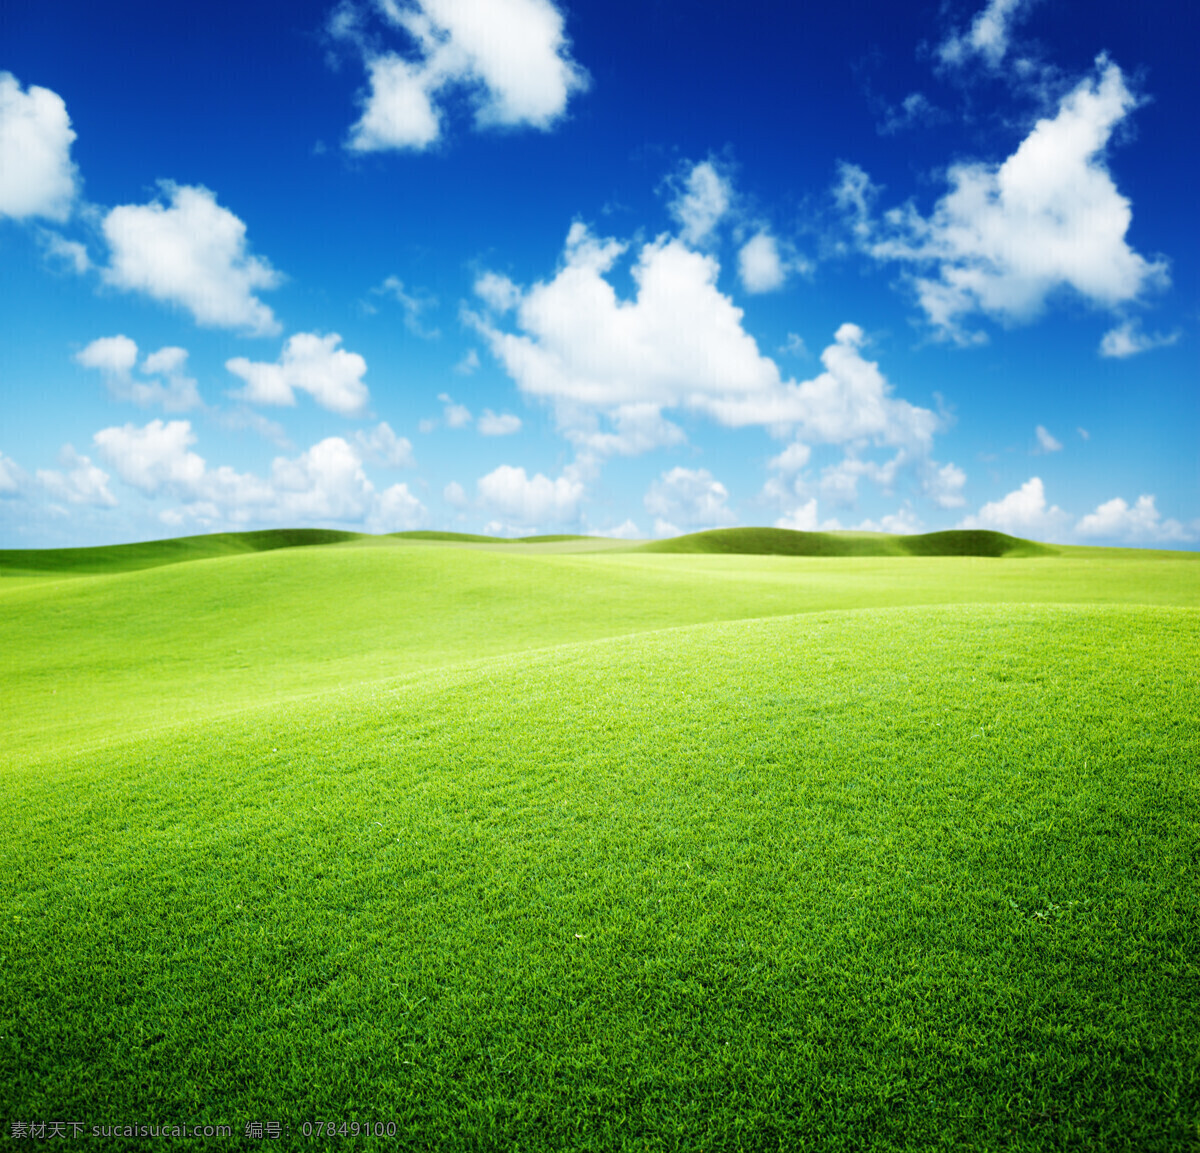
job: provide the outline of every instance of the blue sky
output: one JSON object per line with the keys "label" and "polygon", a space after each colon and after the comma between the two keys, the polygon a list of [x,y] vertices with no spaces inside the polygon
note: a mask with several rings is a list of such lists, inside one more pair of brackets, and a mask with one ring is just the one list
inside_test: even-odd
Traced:
{"label": "blue sky", "polygon": [[649,537],[736,524],[921,531],[973,525],[1062,542],[1197,548],[1200,534],[1196,334],[1200,303],[1194,200],[1195,30],[1178,4],[992,0],[916,5],[849,0],[826,6],[637,0],[376,0],[188,5],[41,1],[5,5],[0,41],[0,547],[84,545],[245,528],[310,525],[380,532],[427,528],[512,535],[571,531]]}

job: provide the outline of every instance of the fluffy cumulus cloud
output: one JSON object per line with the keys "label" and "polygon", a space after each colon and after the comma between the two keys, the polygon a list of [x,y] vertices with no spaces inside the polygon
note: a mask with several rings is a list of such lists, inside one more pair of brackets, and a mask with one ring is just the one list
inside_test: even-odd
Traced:
{"label": "fluffy cumulus cloud", "polygon": [[1048,506],[1043,483],[1036,475],[1018,489],[1008,494],[998,501],[987,503],[977,513],[964,518],[958,527],[968,529],[989,529],[1014,535],[1046,540],[1060,540],[1064,534],[1069,518],[1060,507]]}
{"label": "fluffy cumulus cloud", "polygon": [[277,286],[282,279],[266,260],[248,253],[245,223],[218,202],[210,189],[163,182],[159,185],[166,204],[160,199],[144,205],[125,205],[112,208],[102,220],[102,229],[111,252],[109,265],[101,271],[106,282],[120,289],[141,292],[157,300],[186,309],[203,326],[229,328],[257,335],[274,334],[280,328],[270,308],[254,294]]}
{"label": "fluffy cumulus cloud", "polygon": [[361,430],[355,434],[355,440],[360,450],[366,458],[375,460],[394,468],[410,468],[415,466],[412,443],[406,437],[398,437],[387,422],[381,422],[377,427],[367,432]]}
{"label": "fluffy cumulus cloud", "polygon": [[1082,517],[1074,528],[1080,537],[1105,539],[1133,544],[1181,542],[1195,539],[1178,520],[1161,518],[1154,495],[1141,495],[1132,507],[1123,498],[1115,498],[1100,505],[1093,512]]}
{"label": "fluffy cumulus cloud", "polygon": [[109,475],[93,463],[89,457],[80,454],[70,445],[65,445],[60,455],[61,470],[37,470],[37,480],[53,497],[74,504],[82,504],[100,507],[114,507],[118,502],[108,487]]}
{"label": "fluffy cumulus cloud", "polygon": [[713,528],[737,523],[737,516],[727,505],[729,494],[725,486],[706,469],[691,470],[681,467],[676,467],[664,473],[652,483],[644,497],[644,504],[648,512],[656,518],[655,531],[659,536],[677,534],[682,526],[691,529]]}
{"label": "fluffy cumulus cloud", "polygon": [[991,0],[977,15],[966,33],[951,33],[938,48],[938,55],[943,64],[958,67],[980,60],[992,68],[998,67],[1008,51],[1012,26],[1029,6],[1029,0]]}
{"label": "fluffy cumulus cloud", "polygon": [[0,72],[0,215],[20,219],[39,217],[60,221],[67,219],[76,196],[76,170],[70,158],[70,147],[75,138],[65,104],[61,97],[49,89],[32,85],[25,91],[12,73]]}
{"label": "fluffy cumulus cloud", "polygon": [[477,420],[477,430],[481,435],[490,436],[502,436],[514,434],[520,430],[522,426],[521,420],[513,414],[497,414],[486,408]]}
{"label": "fluffy cumulus cloud", "polygon": [[745,290],[751,293],[767,293],[781,288],[785,284],[788,269],[780,253],[778,242],[768,231],[760,230],[741,247],[738,256],[738,267],[739,277]]}
{"label": "fluffy cumulus cloud", "polygon": [[425,508],[405,485],[394,485],[379,493],[366,476],[359,451],[342,437],[328,437],[295,457],[276,457],[266,477],[239,472],[228,466],[211,467],[192,447],[197,441],[189,421],[153,421],[141,428],[131,424],[100,430],[93,439],[99,453],[125,483],[152,497],[161,497],[180,502],[162,515],[167,524],[177,525],[192,522],[205,526],[254,523],[360,523],[383,532],[415,527],[425,518]]}
{"label": "fluffy cumulus cloud", "polygon": [[680,238],[690,246],[703,245],[711,238],[717,225],[729,213],[733,200],[733,189],[730,181],[711,160],[696,164],[683,176],[675,181],[676,193],[668,207],[680,226]]}
{"label": "fluffy cumulus cloud", "polygon": [[369,399],[368,390],[362,379],[368,368],[363,356],[337,347],[342,339],[339,334],[296,333],[287,340],[278,361],[271,363],[251,361],[241,356],[226,361],[226,369],[245,381],[245,387],[232,395],[249,403],[290,406],[295,404],[295,391],[308,392],[321,407],[350,417],[363,411]]}
{"label": "fluffy cumulus cloud", "polygon": [[929,461],[923,471],[922,484],[924,494],[941,508],[949,508],[960,507],[966,503],[962,492],[967,479],[966,473],[953,463],[942,465],[934,461]]}
{"label": "fluffy cumulus cloud", "polygon": [[95,339],[74,356],[75,361],[82,366],[100,372],[111,395],[116,399],[147,407],[160,404],[167,412],[185,411],[202,406],[195,379],[186,374],[187,351],[181,347],[168,346],[146,355],[137,367],[138,376],[133,376],[139,353],[136,342],[122,334]]}
{"label": "fluffy cumulus cloud", "polygon": [[376,0],[375,8],[392,31],[402,32],[411,50],[408,57],[382,49],[361,34],[365,11],[345,2],[336,12],[330,26],[333,35],[356,42],[363,52],[369,82],[361,117],[351,130],[348,147],[356,152],[427,148],[443,136],[446,102],[457,94],[472,103],[476,128],[551,127],[564,113],[571,95],[587,87],[587,74],[570,56],[562,14],[550,0]]}
{"label": "fluffy cumulus cloud", "polygon": [[1056,116],[1040,120],[1014,153],[1003,164],[957,163],[948,168],[949,192],[924,219],[911,204],[885,213],[881,222],[870,217],[875,191],[863,170],[844,165],[836,195],[861,246],[878,260],[896,261],[913,269],[912,284],[927,318],[939,335],[963,343],[983,340],[983,334],[965,327],[967,318],[979,313],[1009,324],[1036,318],[1053,292],[1069,289],[1099,308],[1115,308],[1168,281],[1165,261],[1149,261],[1129,247],[1126,236],[1132,217],[1131,202],[1119,192],[1105,163],[1105,149],[1114,130],[1137,104],[1118,66],[1101,56],[1095,73],[1063,98]]}
{"label": "fluffy cumulus cloud", "polygon": [[551,480],[540,472],[529,478],[524,468],[502,465],[477,481],[478,498],[482,506],[516,525],[530,527],[545,524],[558,524],[574,520],[585,490],[581,480],[567,474]]}
{"label": "fluffy cumulus cloud", "polygon": [[1181,332],[1148,334],[1143,331],[1137,321],[1125,321],[1107,332],[1103,336],[1099,349],[1101,355],[1107,358],[1122,359],[1157,348],[1171,346],[1180,339]]}
{"label": "fluffy cumulus cloud", "polygon": [[843,324],[821,358],[826,371],[808,382],[784,381],[775,362],[761,354],[754,339],[742,328],[742,311],[717,289],[717,260],[665,235],[643,246],[631,271],[638,290],[633,300],[621,300],[606,276],[627,246],[615,240],[596,238],[579,222],[569,231],[561,269],[552,280],[501,294],[492,278],[484,298],[501,296],[516,319],[508,329],[489,314],[470,318],[521,390],[553,404],[563,428],[582,438],[594,436],[598,418],[615,424],[612,446],[637,444],[633,429],[654,432],[640,438],[645,447],[683,438],[679,428],[662,419],[662,411],[672,408],[702,413],[731,428],[759,424],[783,433],[792,430],[811,443],[844,443],[858,439],[907,449],[916,457],[927,452],[939,423],[935,414],[896,397],[877,365],[862,355],[866,335],[854,324]]}

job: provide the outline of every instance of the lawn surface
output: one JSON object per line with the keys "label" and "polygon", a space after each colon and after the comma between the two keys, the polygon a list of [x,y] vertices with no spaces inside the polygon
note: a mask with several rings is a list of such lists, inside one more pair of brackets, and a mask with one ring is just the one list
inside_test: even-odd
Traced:
{"label": "lawn surface", "polygon": [[281,1121],[300,1145],[306,1121],[396,1122],[398,1137],[350,1144],[418,1149],[1200,1149],[1200,787],[1200,566],[1193,555],[1069,549],[1043,556],[777,556],[577,550],[579,541],[516,544],[366,539],[239,551],[108,574],[29,568],[0,582],[0,772],[0,1122],[75,1119],[96,1123]]}

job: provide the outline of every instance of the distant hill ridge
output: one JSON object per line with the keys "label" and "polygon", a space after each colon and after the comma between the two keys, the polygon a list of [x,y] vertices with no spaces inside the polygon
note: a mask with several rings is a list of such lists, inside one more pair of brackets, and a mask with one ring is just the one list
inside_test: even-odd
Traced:
{"label": "distant hill ridge", "polygon": [[[275,529],[245,532],[212,534],[89,548],[0,550],[0,575],[45,574],[82,575],[125,572],[196,560],[289,548],[347,544],[359,541],[377,544],[415,542],[458,544],[550,544],[589,540],[586,536],[564,534],[511,538],[433,531],[413,531],[380,537],[345,531],[318,529]],[[1057,550],[1042,544],[987,530],[954,530],[916,535],[844,532],[801,532],[779,528],[751,527],[714,530],[649,542],[629,541],[628,550],[661,553],[772,555],[820,557],[933,556],[1024,557],[1055,555]]]}
{"label": "distant hill ridge", "polygon": [[712,530],[643,544],[640,551],[671,553],[711,553],[763,555],[845,557],[858,556],[946,556],[1023,557],[1056,555],[1056,550],[1040,543],[989,530],[952,530],[915,535],[845,532],[802,532],[778,528],[748,527]]}

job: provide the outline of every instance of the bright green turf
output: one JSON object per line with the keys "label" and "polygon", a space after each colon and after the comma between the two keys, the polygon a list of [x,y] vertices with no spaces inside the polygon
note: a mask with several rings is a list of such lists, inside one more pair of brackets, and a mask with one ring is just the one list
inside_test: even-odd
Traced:
{"label": "bright green turf", "polygon": [[1185,1149],[1200,1146],[1200,951],[1200,571],[1194,558],[1102,551],[1022,558],[561,554],[351,541],[230,556],[106,576],[13,580],[0,586],[0,737],[7,752],[0,806],[0,1121],[57,1117],[232,1123],[329,1119],[396,1120],[409,1149]]}

